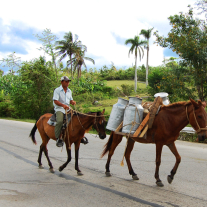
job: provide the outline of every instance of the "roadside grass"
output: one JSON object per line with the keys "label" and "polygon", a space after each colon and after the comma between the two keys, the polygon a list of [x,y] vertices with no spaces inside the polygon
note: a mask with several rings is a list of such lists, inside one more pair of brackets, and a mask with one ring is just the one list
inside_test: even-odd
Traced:
{"label": "roadside grass", "polygon": [[[133,85],[134,87],[134,80],[113,80],[111,81],[107,81],[107,86],[114,87],[120,87],[120,89],[122,84]],[[137,82],[138,86],[138,88],[143,89],[147,88],[146,87],[146,84],[143,82]]]}
{"label": "roadside grass", "polygon": [[35,123],[36,121],[37,120],[29,119],[17,119],[9,117],[0,117],[0,119],[10,120],[17,121],[27,122],[31,123]]}

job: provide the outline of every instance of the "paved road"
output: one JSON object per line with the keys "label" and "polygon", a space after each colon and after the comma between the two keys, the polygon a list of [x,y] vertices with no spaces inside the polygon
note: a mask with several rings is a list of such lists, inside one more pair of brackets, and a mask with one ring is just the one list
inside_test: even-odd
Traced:
{"label": "paved road", "polygon": [[[135,171],[141,180],[135,182],[128,173],[126,162],[123,168],[120,165],[126,143],[124,139],[116,150],[111,163],[111,171],[114,175],[109,178],[104,176],[105,169],[106,157],[99,159],[103,146],[108,139],[102,140],[88,134],[89,141],[89,145],[81,145],[80,152],[80,168],[85,175],[79,177],[74,169],[74,159],[71,162],[64,171],[60,173],[57,169],[66,159],[66,151],[64,148],[62,153],[61,148],[57,148],[54,141],[51,141],[48,146],[49,153],[52,162],[56,170],[54,174],[49,172],[45,157],[43,156],[44,169],[39,169],[37,162],[39,147],[41,141],[38,131],[36,135],[38,146],[34,145],[28,136],[34,124],[12,121],[0,120],[0,130],[1,134],[0,139],[0,206],[36,206],[40,207],[49,206],[53,207],[62,206],[80,207],[85,206],[131,206],[207,206],[207,145],[177,141],[176,144],[182,158],[180,166],[172,184],[168,184],[166,178],[174,164],[175,159],[167,147],[164,147],[162,155],[162,163],[160,169],[160,176],[165,186],[162,188],[156,187],[154,176],[155,162],[155,146],[136,143],[132,155],[132,163]],[[71,152],[74,158],[74,151]]]}

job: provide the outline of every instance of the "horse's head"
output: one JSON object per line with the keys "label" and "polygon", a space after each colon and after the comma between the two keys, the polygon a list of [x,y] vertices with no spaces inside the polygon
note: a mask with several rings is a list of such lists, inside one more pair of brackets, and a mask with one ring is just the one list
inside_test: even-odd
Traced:
{"label": "horse's head", "polygon": [[193,108],[189,114],[189,122],[191,125],[195,130],[198,135],[199,142],[200,141],[204,141],[207,137],[207,130],[206,126],[207,120],[207,114],[205,110],[206,103],[199,100],[198,103],[191,99],[190,100],[192,104]]}
{"label": "horse's head", "polygon": [[104,115],[105,109],[101,112],[97,112],[97,117],[95,117],[95,122],[93,123],[93,127],[95,128],[99,135],[100,139],[102,139],[106,138],[105,127],[105,123],[106,123],[105,119],[103,115]]}

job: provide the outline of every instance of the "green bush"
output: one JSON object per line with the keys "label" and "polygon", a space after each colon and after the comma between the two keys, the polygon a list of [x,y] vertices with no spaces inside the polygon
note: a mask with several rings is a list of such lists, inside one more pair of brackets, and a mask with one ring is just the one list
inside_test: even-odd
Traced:
{"label": "green bush", "polygon": [[121,86],[123,93],[127,96],[129,96],[132,92],[133,94],[134,88],[134,86],[132,85],[122,84]]}
{"label": "green bush", "polygon": [[9,95],[5,95],[3,89],[0,93],[0,117],[11,117],[15,118],[15,108],[11,100],[10,99]]}

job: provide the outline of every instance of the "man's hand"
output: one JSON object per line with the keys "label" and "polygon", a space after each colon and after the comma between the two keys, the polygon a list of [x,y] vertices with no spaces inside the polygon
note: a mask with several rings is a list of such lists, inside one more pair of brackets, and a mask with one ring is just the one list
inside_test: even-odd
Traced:
{"label": "man's hand", "polygon": [[63,106],[63,107],[66,111],[66,109],[70,109],[70,107],[66,105]]}
{"label": "man's hand", "polygon": [[70,104],[75,105],[76,105],[76,101],[71,100],[70,103]]}

